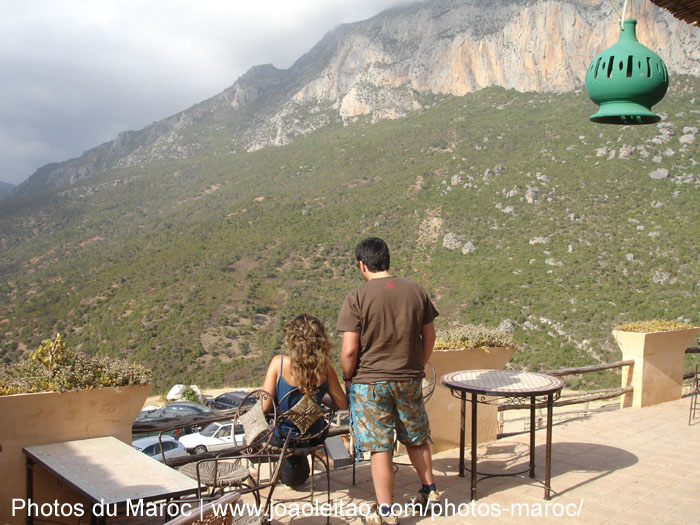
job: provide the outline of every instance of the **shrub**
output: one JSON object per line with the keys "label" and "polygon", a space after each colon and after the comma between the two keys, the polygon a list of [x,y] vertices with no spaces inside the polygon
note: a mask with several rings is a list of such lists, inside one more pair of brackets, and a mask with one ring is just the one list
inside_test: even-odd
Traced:
{"label": "shrub", "polygon": [[648,321],[640,321],[632,322],[616,326],[615,329],[619,331],[636,332],[657,332],[688,329],[694,328],[693,324],[676,321],[656,320],[650,320]]}
{"label": "shrub", "polygon": [[181,396],[181,400],[199,403],[201,402],[201,400],[197,394],[191,387],[187,387],[183,392]]}
{"label": "shrub", "polygon": [[106,357],[94,356],[66,349],[62,335],[58,334],[55,340],[45,340],[29,358],[12,365],[0,365],[0,395],[51,391],[60,392],[74,390],[147,384],[151,381],[151,371],[137,364],[132,364],[125,360]]}
{"label": "shrub", "polygon": [[492,328],[481,325],[462,325],[460,326],[438,331],[436,335],[435,349],[440,350],[466,348],[477,348],[492,347],[513,346],[513,340],[512,334],[496,328]]}

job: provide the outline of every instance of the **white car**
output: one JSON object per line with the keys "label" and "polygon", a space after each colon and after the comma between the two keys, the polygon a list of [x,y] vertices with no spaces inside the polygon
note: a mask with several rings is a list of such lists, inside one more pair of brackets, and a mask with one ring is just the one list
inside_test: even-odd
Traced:
{"label": "white car", "polygon": [[[160,444],[157,436],[149,436],[132,441],[132,446],[138,450],[155,459],[162,462],[162,457]],[[162,435],[162,445],[166,460],[168,459],[187,456],[187,452],[180,442],[171,436],[167,435]]]}
{"label": "white car", "polygon": [[241,424],[234,424],[233,420],[228,421],[214,422],[206,426],[202,431],[182,436],[180,442],[188,452],[197,454],[206,452],[245,444],[245,435]]}

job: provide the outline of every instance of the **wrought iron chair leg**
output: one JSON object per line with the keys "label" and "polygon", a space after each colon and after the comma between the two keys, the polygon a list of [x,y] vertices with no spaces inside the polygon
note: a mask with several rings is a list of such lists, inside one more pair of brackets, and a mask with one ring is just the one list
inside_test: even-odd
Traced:
{"label": "wrought iron chair leg", "polygon": [[700,393],[700,362],[696,364],[695,375],[693,381],[693,385],[691,390],[690,401],[690,408],[688,424],[690,425],[695,416],[698,409],[697,407],[698,403],[698,396]]}
{"label": "wrought iron chair leg", "polygon": [[[315,489],[314,472],[314,462],[319,461],[322,465],[326,473],[327,483],[327,502],[330,511],[331,494],[330,483],[330,463],[328,450],[324,442],[323,447],[325,456],[323,459],[314,453],[311,454],[311,498],[313,499]],[[330,515],[326,515],[326,522],[330,524]]]}
{"label": "wrought iron chair leg", "polygon": [[[326,474],[327,482],[327,503],[330,511],[331,494],[330,481],[330,466],[329,453],[324,441],[323,445],[324,457],[322,458],[318,456],[315,453],[311,456],[320,462],[325,470]],[[326,515],[326,523],[329,524],[330,522],[330,515]],[[312,461],[312,471],[313,469],[313,459]],[[313,478],[312,480],[312,487],[313,485]],[[313,495],[313,488],[312,490],[312,497]]]}
{"label": "wrought iron chair leg", "polygon": [[329,524],[330,522],[330,503],[331,499],[330,476],[330,468],[329,453],[326,446],[324,441],[325,463],[326,472],[327,480],[327,492],[328,514],[326,517],[326,523]]}
{"label": "wrought iron chair leg", "polygon": [[313,499],[313,494],[315,490],[315,482],[313,468],[314,470],[314,459],[320,459],[316,457],[316,456],[315,452],[311,454],[311,474],[310,472],[311,478],[311,491],[312,497]]}
{"label": "wrought iron chair leg", "polygon": [[[252,490],[253,494],[256,504],[257,508],[260,508],[261,504],[261,499],[260,492],[258,491]],[[253,489],[256,485],[255,481],[251,476],[251,485],[247,488]]]}

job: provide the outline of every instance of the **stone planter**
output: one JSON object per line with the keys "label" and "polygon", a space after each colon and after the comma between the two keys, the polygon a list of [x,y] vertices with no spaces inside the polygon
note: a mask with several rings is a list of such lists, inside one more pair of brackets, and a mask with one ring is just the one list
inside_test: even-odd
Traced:
{"label": "stone planter", "polygon": [[681,398],[685,349],[689,347],[699,332],[700,328],[657,332],[630,332],[613,330],[613,335],[622,352],[623,360],[634,360],[634,366],[622,368],[622,386],[633,386],[633,391],[624,395],[621,401],[621,407],[643,407]]}
{"label": "stone planter", "polygon": [[[48,392],[0,396],[0,439],[3,449],[0,453],[0,470],[3,474],[4,483],[0,484],[0,523],[24,523],[24,516],[12,516],[12,499],[26,497],[26,480],[25,458],[21,448],[36,445],[106,436],[113,436],[131,445],[131,427],[153,386],[153,384],[75,391],[62,393]],[[34,493],[41,496],[43,500],[53,501],[66,493],[56,492],[56,487],[45,482],[46,476],[35,476],[38,491]]]}
{"label": "stone planter", "polygon": [[[439,383],[440,379],[444,374],[460,370],[485,369],[503,369],[514,352],[514,347],[475,348],[448,350],[435,350],[430,359],[435,369],[438,383],[432,397],[428,402],[426,406],[429,418],[434,452],[459,447],[460,400],[452,396],[449,389]],[[477,438],[479,442],[495,441],[498,430],[497,407],[484,405],[479,407],[478,414],[478,434]],[[470,434],[470,420],[467,416],[467,439]],[[466,409],[468,415],[470,408],[468,402]]]}

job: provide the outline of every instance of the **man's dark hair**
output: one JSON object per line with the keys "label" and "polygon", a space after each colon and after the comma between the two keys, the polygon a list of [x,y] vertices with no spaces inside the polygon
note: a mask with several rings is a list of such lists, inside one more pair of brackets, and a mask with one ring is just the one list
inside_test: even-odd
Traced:
{"label": "man's dark hair", "polygon": [[388,245],[382,239],[374,237],[369,237],[359,242],[355,251],[356,259],[366,265],[369,271],[374,272],[385,271],[389,269],[390,265],[390,257]]}

